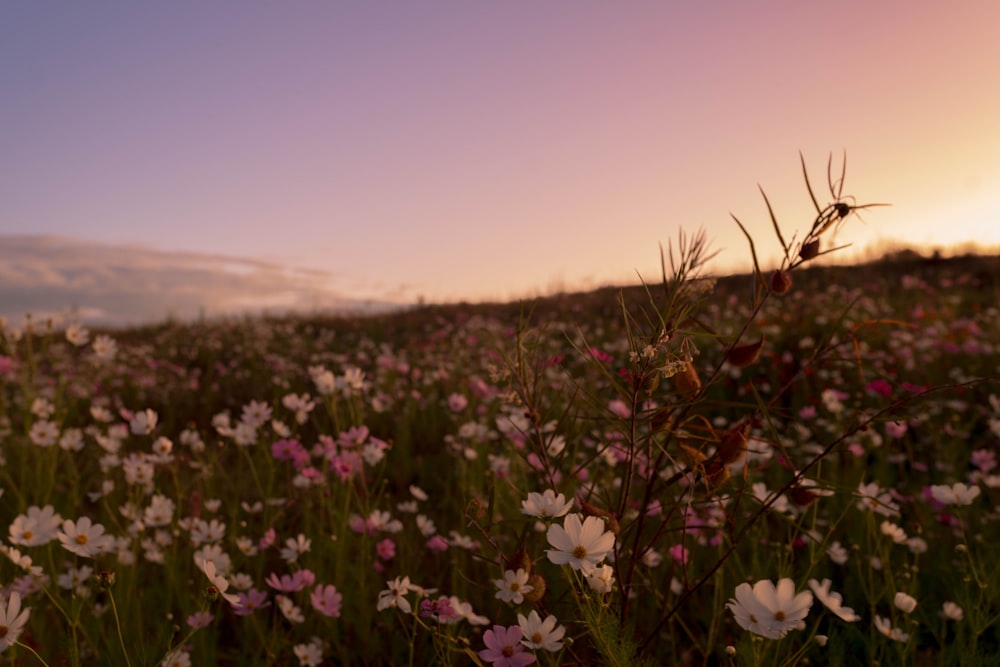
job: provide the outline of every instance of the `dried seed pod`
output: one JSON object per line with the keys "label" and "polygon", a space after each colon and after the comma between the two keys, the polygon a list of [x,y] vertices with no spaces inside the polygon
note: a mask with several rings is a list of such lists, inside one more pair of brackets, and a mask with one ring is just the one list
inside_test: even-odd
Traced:
{"label": "dried seed pod", "polygon": [[701,389],[701,382],[696,369],[691,361],[685,361],[681,370],[673,376],[676,391],[685,399],[689,399],[696,395]]}
{"label": "dried seed pod", "polygon": [[731,478],[731,474],[729,468],[718,459],[712,459],[704,468],[704,477],[711,491],[715,491]]}
{"label": "dried seed pod", "polygon": [[819,250],[820,244],[819,239],[814,239],[814,240],[804,243],[800,250],[799,256],[804,260],[809,260],[815,257],[819,254]]}
{"label": "dried seed pod", "polygon": [[528,579],[527,584],[531,586],[532,590],[523,596],[526,601],[530,603],[536,603],[543,597],[547,589],[547,584],[544,578],[539,574],[532,574]]}
{"label": "dried seed pod", "polygon": [[727,360],[733,365],[739,368],[745,368],[756,362],[760,355],[764,341],[764,337],[762,333],[759,342],[736,346],[732,348],[727,356]]}
{"label": "dried seed pod", "polygon": [[532,571],[532,561],[522,544],[506,561],[505,566],[505,570],[512,570],[516,572],[519,569],[524,569],[529,575]]}
{"label": "dried seed pod", "polygon": [[771,276],[771,288],[772,292],[778,295],[784,295],[788,293],[792,286],[792,278],[790,272],[783,270],[775,270]]}
{"label": "dried seed pod", "polygon": [[716,454],[717,460],[724,465],[728,465],[740,460],[746,454],[748,447],[749,423],[745,422],[726,432],[720,440]]}

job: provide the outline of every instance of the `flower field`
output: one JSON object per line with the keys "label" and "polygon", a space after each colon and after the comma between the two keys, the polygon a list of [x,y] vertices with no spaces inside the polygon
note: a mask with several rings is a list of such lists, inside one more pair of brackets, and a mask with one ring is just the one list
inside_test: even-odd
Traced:
{"label": "flower field", "polygon": [[0,353],[0,523],[6,527],[0,560],[0,658],[19,665],[573,665],[988,664],[1000,650],[1000,570],[995,566],[1000,490],[1000,318],[995,264],[949,261],[844,268],[810,267],[825,229],[854,211],[838,201],[817,209],[817,221],[776,272],[713,280],[701,276],[707,248],[703,237],[684,238],[665,252],[663,277],[641,287],[562,296],[521,304],[430,306],[370,318],[298,317],[170,324],[104,333],[33,320],[3,323]]}

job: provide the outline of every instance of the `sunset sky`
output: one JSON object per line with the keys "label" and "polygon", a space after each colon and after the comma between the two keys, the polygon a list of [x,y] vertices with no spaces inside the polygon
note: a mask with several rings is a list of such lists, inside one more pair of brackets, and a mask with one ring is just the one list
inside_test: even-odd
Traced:
{"label": "sunset sky", "polygon": [[1000,3],[990,0],[960,2],[603,2],[554,0],[550,2],[24,2],[0,4],[0,299],[45,285],[85,306],[94,293],[155,260],[167,294],[173,268],[201,266],[195,286],[225,275],[229,299],[300,300],[303,288],[315,304],[327,293],[350,299],[413,301],[504,299],[556,290],[629,283],[659,275],[659,245],[703,227],[721,252],[715,266],[721,273],[747,268],[747,246],[729,213],[746,222],[766,258],[778,251],[757,186],[765,189],[788,236],[812,220],[798,160],[801,151],[817,186],[824,186],[827,156],[847,154],[846,195],[893,204],[850,221],[835,240],[858,248],[899,240],[911,244],[1000,243]]}

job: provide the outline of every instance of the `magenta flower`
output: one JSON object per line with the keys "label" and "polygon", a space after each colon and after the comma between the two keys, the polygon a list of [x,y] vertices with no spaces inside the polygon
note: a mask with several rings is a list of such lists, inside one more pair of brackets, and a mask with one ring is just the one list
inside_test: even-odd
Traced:
{"label": "magenta flower", "polygon": [[392,539],[387,538],[377,543],[376,550],[379,557],[383,560],[391,560],[395,555],[395,545]]}
{"label": "magenta flower", "polygon": [[523,646],[520,642],[523,637],[523,632],[519,626],[504,627],[496,624],[492,630],[487,630],[482,637],[486,648],[477,653],[481,659],[498,667],[523,667],[536,662],[536,656],[526,652]]}
{"label": "magenta flower", "polygon": [[311,604],[319,612],[328,617],[340,617],[341,611],[342,595],[338,593],[334,585],[319,585],[314,590],[310,597]]}
{"label": "magenta flower", "polygon": [[443,623],[459,618],[458,612],[452,607],[450,598],[441,595],[437,600],[423,599],[420,604],[420,615],[423,617],[432,617]]}
{"label": "magenta flower", "polygon": [[291,575],[286,574],[279,577],[276,573],[272,573],[264,580],[268,585],[277,590],[284,592],[295,592],[300,591],[311,585],[315,582],[315,574],[309,570],[303,570],[298,571]]}
{"label": "magenta flower", "polygon": [[[189,626],[194,629],[201,629],[207,627],[211,623],[214,618],[210,612],[206,611],[198,611],[187,617],[186,621]],[[236,613],[240,613],[238,609]]]}

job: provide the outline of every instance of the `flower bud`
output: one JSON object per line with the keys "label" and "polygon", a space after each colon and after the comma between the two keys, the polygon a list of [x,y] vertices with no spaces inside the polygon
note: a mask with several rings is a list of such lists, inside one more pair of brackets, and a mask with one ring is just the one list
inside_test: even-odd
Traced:
{"label": "flower bud", "polygon": [[746,454],[748,446],[749,422],[745,422],[726,432],[720,440],[716,454],[719,461],[724,465],[728,465],[740,460]]}
{"label": "flower bud", "polygon": [[683,368],[674,376],[674,383],[676,391],[685,399],[693,398],[701,389],[701,382],[696,369],[691,361],[688,360],[683,363]]}
{"label": "flower bud", "polygon": [[819,254],[819,248],[820,244],[819,239],[814,239],[814,240],[804,243],[800,250],[799,256],[804,260],[809,260],[815,257]]}
{"label": "flower bud", "polygon": [[547,589],[547,584],[544,578],[539,574],[532,574],[526,583],[533,588],[530,592],[523,595],[526,602],[533,603],[539,602],[544,595]]}

